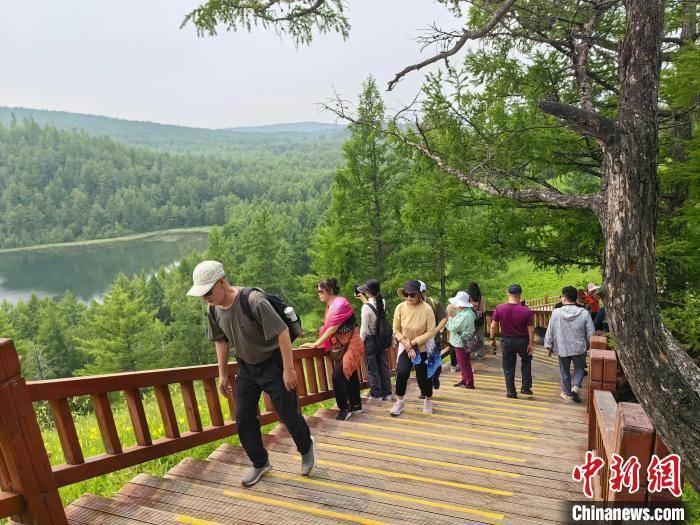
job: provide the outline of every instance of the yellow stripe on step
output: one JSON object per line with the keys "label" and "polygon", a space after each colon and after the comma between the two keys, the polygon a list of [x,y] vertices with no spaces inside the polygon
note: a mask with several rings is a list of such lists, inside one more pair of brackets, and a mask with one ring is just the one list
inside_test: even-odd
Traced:
{"label": "yellow stripe on step", "polygon": [[[470,415],[474,412],[466,411],[461,411],[461,414],[466,415],[463,417],[459,417],[442,414],[432,414],[425,417],[454,421],[467,424],[473,422],[484,422],[502,426],[508,428],[514,428],[526,430],[541,430],[544,428],[539,426],[524,425],[516,423],[509,423],[498,421],[499,420],[508,417],[508,421],[512,421],[511,416],[497,416],[481,417]],[[403,412],[405,413],[422,416],[423,416],[423,412],[408,409]],[[535,420],[534,423],[543,423],[543,420]]]}
{"label": "yellow stripe on step", "polygon": [[439,467],[446,467],[459,469],[506,477],[517,478],[521,478],[520,474],[503,471],[499,470],[460,464],[409,456],[403,455],[345,446],[326,443],[317,442],[316,445],[322,448],[326,448],[339,451],[353,451],[362,453],[363,456],[369,456],[385,458],[396,459],[406,462],[410,462]]}
{"label": "yellow stripe on step", "polygon": [[387,426],[374,423],[363,423],[355,422],[355,425],[372,428],[391,431],[397,431],[401,433],[412,434],[422,436],[447,439],[452,440],[462,441],[466,443],[471,443],[485,445],[496,448],[513,448],[525,451],[533,450],[531,446],[513,444],[472,438],[460,436],[452,436],[444,434],[435,433],[406,428],[397,429],[396,427]]}
{"label": "yellow stripe on step", "polygon": [[506,432],[477,429],[470,426],[468,430],[454,425],[436,423],[420,420],[396,418],[391,416],[383,416],[375,414],[371,414],[376,418],[380,418],[398,424],[416,426],[422,426],[449,429],[456,431],[500,436],[505,437],[512,437],[521,440],[533,441],[539,439],[536,437],[526,435]]}
{"label": "yellow stripe on step", "polygon": [[483,457],[522,463],[526,463],[525,459],[510,456],[494,454],[466,449],[433,445],[407,441],[369,436],[362,434],[343,432],[340,436],[385,443],[410,446],[430,450],[436,450],[466,455]]}
{"label": "yellow stripe on step", "polygon": [[475,485],[436,479],[380,469],[371,468],[364,466],[349,465],[344,463],[324,460],[317,460],[318,464],[338,467],[344,469],[369,473],[377,474],[388,477],[415,481],[451,487],[478,492],[507,496],[513,496],[512,492]]}
{"label": "yellow stripe on step", "polygon": [[[489,405],[495,405],[515,408],[519,408],[522,410],[527,410],[544,411],[549,412],[552,408],[545,408],[535,407],[530,404],[525,404],[518,401],[508,402],[485,400],[480,397],[466,395],[465,398],[472,397],[472,401],[476,403],[483,403]],[[441,401],[440,397],[433,397],[434,400],[446,405],[462,407],[467,406],[464,402],[458,403],[446,401]],[[545,414],[532,414],[541,417],[545,417]]]}
{"label": "yellow stripe on step", "polygon": [[[520,418],[525,418],[529,421],[534,421],[538,423],[542,423],[542,419],[533,419],[536,418],[541,418],[547,415],[536,412],[532,413],[517,409],[513,409],[491,406],[484,406],[478,403],[471,403],[464,405],[460,404],[459,406],[463,406],[469,408],[477,408],[484,412],[494,412],[512,414],[518,414]],[[434,407],[434,409],[453,413],[462,413],[465,411],[454,408],[446,408],[438,403]]]}
{"label": "yellow stripe on step", "polygon": [[496,520],[502,520],[504,515],[442,502],[433,501],[422,498],[411,497],[367,488],[337,483],[306,477],[302,477],[293,474],[278,472],[266,475],[270,477],[275,477],[283,479],[289,479],[307,484],[332,488],[357,493],[379,497],[391,500],[409,502],[429,507],[445,509],[485,517]]}
{"label": "yellow stripe on step", "polygon": [[[492,380],[499,381],[502,385],[504,380],[503,377],[492,375],[480,375],[474,374],[475,380],[479,379],[486,380]],[[545,385],[559,386],[560,382],[542,380],[538,380],[535,382]]]}
{"label": "yellow stripe on step", "polygon": [[[491,392],[482,390],[478,388],[473,390],[459,387],[454,387],[443,391],[443,389],[438,392],[451,395],[455,394],[465,397],[463,398],[484,399],[491,401],[495,401],[496,396]],[[499,401],[511,406],[534,407],[552,407],[554,403],[546,401],[535,401],[515,399],[510,399],[499,396],[497,397],[504,401]],[[443,399],[436,394],[431,398],[434,400]]]}
{"label": "yellow stripe on step", "polygon": [[178,515],[175,519],[176,522],[181,523],[188,525],[220,525],[219,523],[211,521],[183,515]]}
{"label": "yellow stripe on step", "polygon": [[348,521],[364,525],[388,525],[384,522],[364,518],[350,514],[327,510],[300,504],[254,495],[248,492],[244,492],[228,490],[221,492],[228,497],[237,498],[273,506],[290,509],[320,516]]}
{"label": "yellow stripe on step", "polygon": [[[485,386],[493,388],[503,388],[503,391],[505,391],[505,385],[504,381],[494,380],[489,379],[487,380],[475,378],[474,382],[475,382],[476,389]],[[558,386],[554,386],[547,384],[543,384],[537,380],[533,380],[533,389],[538,389],[544,391],[542,392],[557,391],[560,387]]]}

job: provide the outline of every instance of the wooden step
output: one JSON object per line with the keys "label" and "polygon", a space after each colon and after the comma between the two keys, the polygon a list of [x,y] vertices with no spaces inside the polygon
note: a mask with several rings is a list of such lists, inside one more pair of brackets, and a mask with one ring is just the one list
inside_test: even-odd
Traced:
{"label": "wooden step", "polygon": [[184,524],[199,525],[216,525],[215,523],[199,520],[187,514],[178,514],[135,504],[125,501],[119,501],[89,494],[85,494],[66,508],[66,514],[70,525],[143,525],[147,524],[160,525],[180,525]]}

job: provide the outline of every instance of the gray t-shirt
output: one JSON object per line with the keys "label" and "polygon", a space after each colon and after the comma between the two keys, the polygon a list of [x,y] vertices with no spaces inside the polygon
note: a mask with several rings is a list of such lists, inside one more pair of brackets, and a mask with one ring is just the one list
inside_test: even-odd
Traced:
{"label": "gray t-shirt", "polygon": [[240,302],[240,293],[243,287],[234,287],[239,292],[232,306],[226,309],[216,307],[208,309],[208,338],[212,341],[227,341],[234,347],[237,360],[250,364],[259,364],[270,358],[280,348],[276,337],[288,328],[286,324],[280,317],[263,294],[255,290],[251,291],[249,298],[249,302],[253,315],[258,322],[251,320],[242,309]]}

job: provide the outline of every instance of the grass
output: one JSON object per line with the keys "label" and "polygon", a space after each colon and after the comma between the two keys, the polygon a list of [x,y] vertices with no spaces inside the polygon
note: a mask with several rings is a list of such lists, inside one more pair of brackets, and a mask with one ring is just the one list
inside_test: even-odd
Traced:
{"label": "grass", "polygon": [[29,251],[37,251],[61,248],[69,248],[107,244],[118,242],[123,242],[175,234],[202,233],[209,233],[210,227],[193,227],[189,228],[181,228],[140,233],[112,238],[86,240],[60,243],[55,243],[13,248],[0,249],[0,254],[4,254]]}
{"label": "grass", "polygon": [[594,269],[583,272],[576,268],[570,268],[559,274],[553,269],[536,269],[534,265],[525,258],[516,258],[511,262],[506,270],[481,281],[479,284],[488,304],[492,306],[505,301],[507,294],[507,287],[511,284],[520,284],[523,289],[523,298],[528,299],[540,298],[546,295],[553,297],[559,297],[562,287],[569,285],[584,289],[588,283],[593,282],[601,285],[601,274],[600,269]]}

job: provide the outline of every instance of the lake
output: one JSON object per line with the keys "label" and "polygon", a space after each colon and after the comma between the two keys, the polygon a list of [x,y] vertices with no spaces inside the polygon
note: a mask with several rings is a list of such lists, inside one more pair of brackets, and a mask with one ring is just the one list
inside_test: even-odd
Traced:
{"label": "lake", "polygon": [[119,272],[131,276],[143,271],[150,273],[174,264],[183,256],[193,251],[205,251],[207,246],[207,233],[199,232],[165,232],[149,237],[110,241],[106,243],[62,246],[4,253],[0,253],[0,302],[6,300],[12,303],[28,300],[33,293],[40,297],[60,295],[70,290],[77,298],[87,301],[101,298]]}

